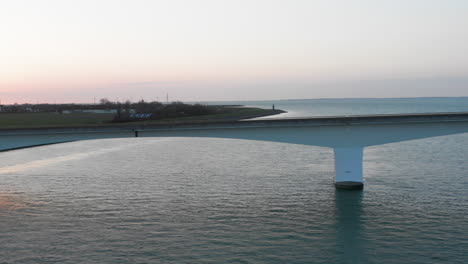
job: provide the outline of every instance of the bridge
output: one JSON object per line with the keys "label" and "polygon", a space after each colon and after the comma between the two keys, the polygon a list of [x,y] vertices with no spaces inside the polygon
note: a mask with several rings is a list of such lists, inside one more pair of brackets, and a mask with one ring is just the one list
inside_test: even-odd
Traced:
{"label": "bridge", "polygon": [[79,127],[18,129],[0,129],[0,151],[36,146],[82,140],[113,138],[148,137],[201,137],[224,138],[267,141],[319,146],[333,148],[335,160],[335,184],[336,188],[353,189],[363,189],[363,151],[365,147],[403,141],[455,134],[468,132],[468,112],[466,113],[436,113],[385,115],[343,116],[304,118],[272,119],[233,121],[139,125]]}

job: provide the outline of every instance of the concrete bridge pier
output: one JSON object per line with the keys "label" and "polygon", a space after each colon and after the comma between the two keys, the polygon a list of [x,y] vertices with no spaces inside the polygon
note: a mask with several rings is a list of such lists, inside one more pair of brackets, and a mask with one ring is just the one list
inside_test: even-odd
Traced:
{"label": "concrete bridge pier", "polygon": [[334,148],[335,164],[335,187],[338,189],[363,189],[363,147],[347,147],[345,148]]}

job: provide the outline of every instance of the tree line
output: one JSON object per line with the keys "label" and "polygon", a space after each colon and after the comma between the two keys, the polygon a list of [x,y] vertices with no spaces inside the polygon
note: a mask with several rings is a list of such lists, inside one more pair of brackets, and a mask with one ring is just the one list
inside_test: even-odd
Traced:
{"label": "tree line", "polygon": [[[26,104],[0,105],[0,112],[9,113],[42,112],[50,112],[63,113],[67,111],[71,112],[76,111],[78,112],[83,111],[102,110],[111,112],[116,114],[115,115],[112,122],[121,122],[138,121],[143,119],[150,120],[181,117],[196,116],[218,113],[221,107],[203,105],[201,104],[188,104],[180,102],[164,103],[153,101],[147,102],[143,100],[136,102],[124,101],[126,102],[113,101],[103,98],[96,104]],[[142,119],[141,115],[134,115],[137,114],[146,114]]]}
{"label": "tree line", "polygon": [[[136,103],[126,102],[122,104],[119,103],[116,105],[117,113],[114,118],[113,122],[125,122],[145,120],[156,120],[160,119],[184,117],[207,115],[217,113],[218,107],[210,106],[199,104],[187,104],[180,102],[174,102],[167,104],[155,101],[149,102],[142,100]],[[152,114],[142,117],[134,114]],[[102,101],[103,104],[110,104],[106,101]]]}

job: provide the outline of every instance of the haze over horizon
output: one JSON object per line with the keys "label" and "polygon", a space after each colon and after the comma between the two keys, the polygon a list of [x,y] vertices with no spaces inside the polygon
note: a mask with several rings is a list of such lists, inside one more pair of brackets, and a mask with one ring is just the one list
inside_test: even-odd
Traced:
{"label": "haze over horizon", "polygon": [[165,100],[167,92],[171,100],[194,101],[219,101],[319,98],[419,97],[468,96],[468,0],[380,0],[339,1],[335,0],[238,0],[234,1],[204,0],[195,1],[185,0],[120,0],[82,1],[64,0],[16,0],[0,2],[0,99],[2,103],[21,103],[88,102],[105,97],[111,100]]}

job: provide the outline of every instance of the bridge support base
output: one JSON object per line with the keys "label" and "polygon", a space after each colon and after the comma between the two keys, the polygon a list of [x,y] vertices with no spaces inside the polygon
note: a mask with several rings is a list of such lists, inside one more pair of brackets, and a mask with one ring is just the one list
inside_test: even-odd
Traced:
{"label": "bridge support base", "polygon": [[363,188],[363,147],[354,147],[352,148],[334,148],[335,160],[335,187],[339,189],[358,189],[358,190]]}

